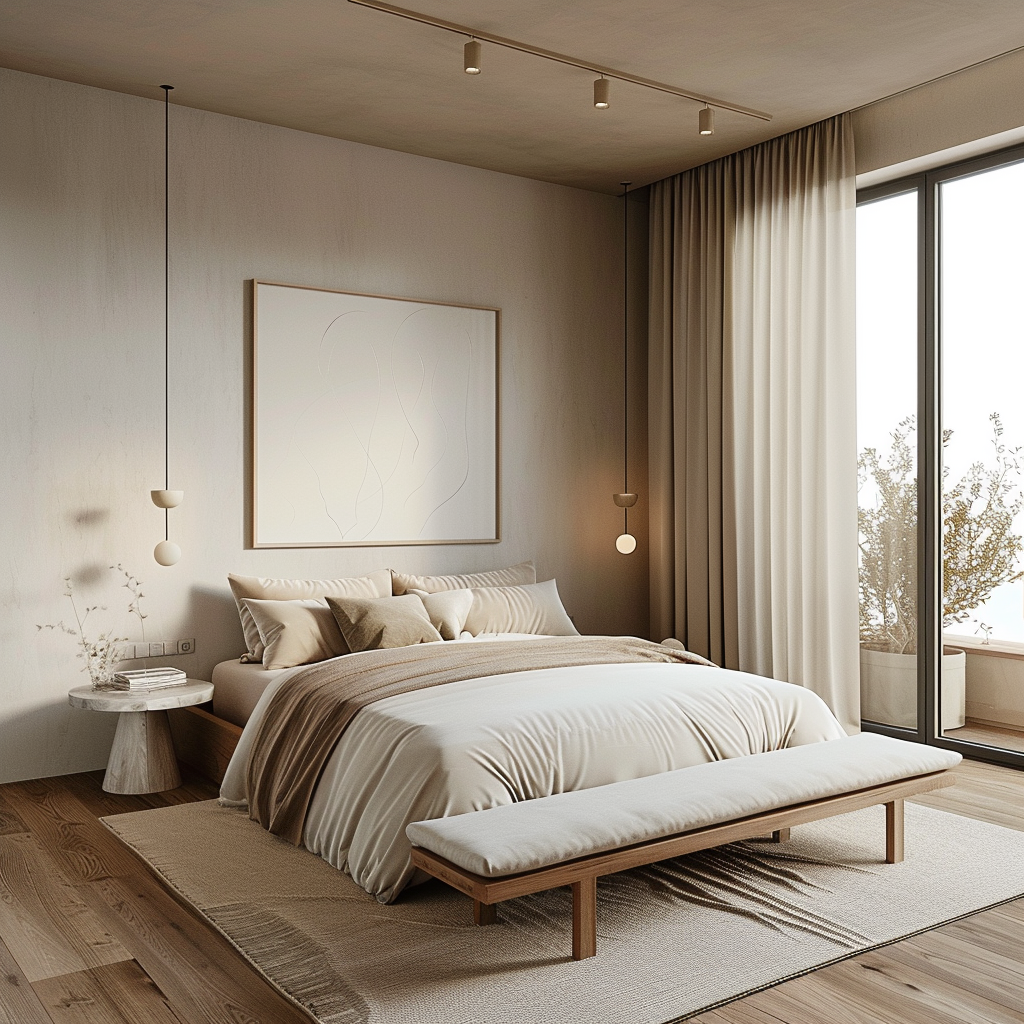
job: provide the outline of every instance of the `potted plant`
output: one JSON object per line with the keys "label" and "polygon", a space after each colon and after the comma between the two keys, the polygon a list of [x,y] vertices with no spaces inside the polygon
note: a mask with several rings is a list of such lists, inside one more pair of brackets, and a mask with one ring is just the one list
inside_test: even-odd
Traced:
{"label": "potted plant", "polygon": [[[862,718],[912,728],[917,721],[917,499],[913,437],[916,426],[914,417],[907,417],[893,430],[891,449],[885,459],[873,448],[864,449],[858,460],[860,489],[870,482],[876,492],[874,507],[859,507],[861,683]],[[968,620],[998,586],[1023,578],[1017,564],[1024,544],[1012,525],[1022,506],[1020,448],[1007,449],[1001,439],[1003,427],[998,413],[990,414],[993,431],[994,461],[989,465],[975,461],[957,483],[949,485],[947,468],[943,468],[942,517],[943,630]],[[941,729],[953,729],[964,725],[966,652],[946,647],[942,659]],[[952,430],[942,433],[943,450],[949,447]]]}

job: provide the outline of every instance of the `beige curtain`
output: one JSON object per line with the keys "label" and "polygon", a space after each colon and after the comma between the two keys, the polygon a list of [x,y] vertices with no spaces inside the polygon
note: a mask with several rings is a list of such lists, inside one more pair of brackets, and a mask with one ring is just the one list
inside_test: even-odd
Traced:
{"label": "beige curtain", "polygon": [[823,697],[849,732],[859,729],[854,259],[855,195],[852,131],[849,114],[840,116],[654,184],[651,199],[650,417],[651,615],[655,639],[672,636],[720,664],[804,685]]}

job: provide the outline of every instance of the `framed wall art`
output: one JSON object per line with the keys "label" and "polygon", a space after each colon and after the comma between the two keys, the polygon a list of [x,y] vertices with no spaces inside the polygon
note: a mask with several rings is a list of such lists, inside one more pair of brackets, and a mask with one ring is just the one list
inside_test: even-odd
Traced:
{"label": "framed wall art", "polygon": [[335,291],[277,283],[253,281],[253,376],[252,541],[256,548],[478,543],[499,541],[499,309]]}

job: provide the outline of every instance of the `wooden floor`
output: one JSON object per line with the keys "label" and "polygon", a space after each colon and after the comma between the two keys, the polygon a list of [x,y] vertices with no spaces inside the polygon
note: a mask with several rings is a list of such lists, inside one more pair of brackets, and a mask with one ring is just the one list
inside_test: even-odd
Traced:
{"label": "wooden floor", "polygon": [[[100,790],[100,772],[0,786],[0,1024],[297,1024],[308,1019],[267,985],[223,939],[180,903],[96,820],[101,815],[214,797],[213,787],[192,777],[177,791],[150,797],[110,796]],[[993,1024],[1024,1021],[1024,899],[794,980],[694,1019],[702,1024]],[[1024,772],[967,762],[958,769],[959,785],[921,799],[925,803],[1024,831]]]}

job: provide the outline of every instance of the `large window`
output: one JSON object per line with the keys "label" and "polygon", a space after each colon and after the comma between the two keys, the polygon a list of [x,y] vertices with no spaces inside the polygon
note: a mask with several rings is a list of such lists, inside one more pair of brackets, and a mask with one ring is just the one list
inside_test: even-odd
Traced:
{"label": "large window", "polygon": [[1018,397],[1024,374],[1024,154],[1019,149],[861,193],[858,213],[858,438],[860,454],[861,672],[863,718],[884,730],[912,730],[921,739],[1019,762],[1024,748],[1024,402]]}
{"label": "large window", "polygon": [[917,446],[916,442],[918,338],[918,194],[911,190],[859,205],[857,217],[857,389],[861,608],[861,686],[863,719],[916,730],[918,717],[917,650],[918,565],[917,552]]}

